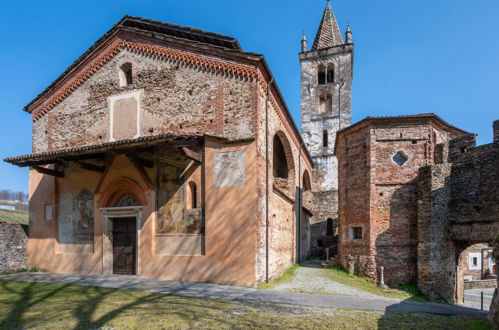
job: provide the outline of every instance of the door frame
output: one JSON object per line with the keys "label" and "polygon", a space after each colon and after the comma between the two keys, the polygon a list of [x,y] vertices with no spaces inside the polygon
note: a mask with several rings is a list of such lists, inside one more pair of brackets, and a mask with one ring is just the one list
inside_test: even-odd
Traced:
{"label": "door frame", "polygon": [[103,237],[102,252],[102,273],[106,275],[113,275],[113,256],[112,233],[112,226],[113,228],[112,220],[119,218],[136,218],[136,272],[135,276],[139,276],[141,274],[140,263],[140,255],[139,242],[142,219],[142,206],[132,206],[128,207],[100,208],[103,218],[103,232],[102,239]]}

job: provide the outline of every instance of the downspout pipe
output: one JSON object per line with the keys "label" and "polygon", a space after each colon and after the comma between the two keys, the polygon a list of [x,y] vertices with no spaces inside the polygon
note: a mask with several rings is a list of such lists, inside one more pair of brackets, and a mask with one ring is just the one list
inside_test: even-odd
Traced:
{"label": "downspout pipe", "polygon": [[272,76],[271,79],[267,84],[266,102],[265,109],[265,132],[266,140],[265,138],[266,167],[265,174],[266,186],[265,197],[266,201],[265,206],[266,210],[265,211],[265,238],[266,242],[265,247],[266,261],[265,270],[266,282],[269,283],[269,163],[269,132],[268,113],[270,93],[270,87],[274,80]]}

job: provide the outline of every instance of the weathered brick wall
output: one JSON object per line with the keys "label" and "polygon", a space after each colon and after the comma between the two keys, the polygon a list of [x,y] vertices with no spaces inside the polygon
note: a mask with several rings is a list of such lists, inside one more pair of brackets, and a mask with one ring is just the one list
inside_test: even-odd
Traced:
{"label": "weathered brick wall", "polygon": [[[123,50],[71,94],[48,113],[33,123],[33,152],[49,151],[84,145],[98,144],[109,141],[110,117],[108,97],[132,91],[140,91],[140,135],[145,136],[163,133],[182,134],[210,134],[235,139],[253,137],[255,132],[255,121],[256,99],[255,90],[256,82],[240,78],[207,71],[191,66],[137,52]],[[132,63],[133,85],[121,87],[119,83],[119,67],[126,62]]]}
{"label": "weathered brick wall", "polygon": [[[490,323],[494,329],[499,329],[499,275],[497,278],[497,287],[494,292],[493,299],[489,311],[488,319]],[[499,269],[499,235],[495,240],[493,245],[494,249],[494,254],[496,266],[496,269]],[[495,139],[494,142],[499,141],[499,139]],[[495,136],[496,131],[494,131],[494,138]],[[496,121],[494,124],[498,123],[499,121]],[[499,124],[497,128],[499,131]],[[494,129],[497,127],[494,125]]]}
{"label": "weathered brick wall", "polygon": [[359,226],[363,228],[363,234],[366,239],[370,234],[369,210],[370,162],[369,152],[370,138],[370,132],[369,128],[363,128],[351,133],[347,136],[341,136],[337,146],[337,153],[339,165],[339,182],[340,180],[338,215],[339,217],[339,240],[338,253],[340,258],[340,262],[343,267],[351,272],[364,275],[374,279],[375,273],[373,253],[370,248],[369,239],[359,240],[352,240],[349,234],[350,226]]}
{"label": "weathered brick wall", "polygon": [[489,279],[487,280],[481,280],[465,281],[464,284],[464,288],[465,290],[476,289],[493,288],[497,288],[497,280],[495,279]]}
{"label": "weathered brick wall", "polygon": [[496,141],[491,144],[475,147],[475,134],[469,134],[450,140],[439,147],[441,164],[421,168],[419,178],[418,215],[418,236],[419,240],[418,253],[418,282],[420,290],[431,298],[459,303],[463,302],[464,278],[467,268],[466,249],[475,243],[486,243],[491,241],[499,231],[499,175],[499,143]]}
{"label": "weathered brick wall", "polygon": [[[435,141],[446,141],[455,133],[432,119],[407,120],[402,117],[395,120],[376,120],[368,121],[341,134],[337,146],[337,151],[339,162],[340,196],[339,214],[340,230],[340,261],[345,268],[377,281],[379,277],[380,266],[384,267],[385,284],[398,285],[417,281],[418,207],[417,179],[419,167],[434,163],[434,151]],[[363,240],[352,240],[350,230],[354,226],[363,228]],[[397,163],[394,158],[398,153],[405,161]],[[361,260],[366,264],[359,264]]]}
{"label": "weathered brick wall", "polygon": [[28,226],[23,225],[0,222],[0,272],[14,271],[28,268],[28,252],[27,248],[28,242]]}
{"label": "weathered brick wall", "polygon": [[[266,191],[268,187],[269,201],[269,234],[268,238],[269,260],[269,279],[277,277],[294,263],[298,262],[296,254],[297,250],[296,238],[297,236],[296,187],[303,186],[303,174],[305,170],[312,174],[312,169],[306,160],[303,151],[300,157],[298,136],[294,136],[289,123],[286,118],[279,114],[278,104],[272,101],[274,97],[271,92],[270,99],[267,105],[266,89],[259,85],[258,94],[257,149],[257,189],[258,193],[257,208],[257,282],[260,283],[266,280],[266,250],[267,246],[266,233]],[[288,180],[276,180],[273,175],[273,138],[277,134],[286,142],[285,151],[287,153],[290,172]],[[268,168],[269,172],[269,182],[267,186],[265,173],[266,165],[266,138],[268,138],[269,156]],[[307,248],[308,244],[302,243],[301,256],[309,255]],[[268,133],[266,129],[266,105],[268,113]],[[305,239],[309,239],[307,235],[302,235]]]}

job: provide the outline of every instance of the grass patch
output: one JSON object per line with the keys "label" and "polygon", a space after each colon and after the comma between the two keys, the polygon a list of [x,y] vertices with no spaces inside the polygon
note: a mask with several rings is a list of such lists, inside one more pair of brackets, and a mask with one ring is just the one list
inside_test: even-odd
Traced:
{"label": "grass patch", "polygon": [[427,298],[421,295],[416,285],[414,284],[404,285],[397,288],[382,289],[374,283],[361,277],[349,274],[340,266],[335,266],[324,270],[329,278],[334,281],[357,288],[358,289],[374,294],[390,298],[400,299],[404,300],[408,299],[420,302],[428,302]]}
{"label": "grass patch", "polygon": [[266,283],[266,282],[260,284],[257,288],[260,289],[269,289],[274,287],[280,284],[292,281],[295,276],[296,271],[300,266],[299,264],[295,264],[289,268],[279,277]]}
{"label": "grass patch", "polygon": [[1,210],[0,208],[0,222],[16,223],[21,224],[28,224],[29,222],[28,212]]}
{"label": "grass patch", "polygon": [[80,286],[10,281],[0,279],[0,329],[97,329],[101,328],[130,329],[252,329],[373,329],[381,328],[404,329],[490,329],[483,319],[452,317],[418,313],[400,313],[352,310],[348,309],[330,309],[280,305],[254,302],[250,303],[213,299],[191,298],[153,293]]}

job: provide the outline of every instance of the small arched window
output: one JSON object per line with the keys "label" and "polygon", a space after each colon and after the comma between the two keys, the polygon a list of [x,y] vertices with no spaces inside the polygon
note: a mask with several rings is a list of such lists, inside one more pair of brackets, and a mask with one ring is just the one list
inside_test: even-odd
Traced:
{"label": "small arched window", "polygon": [[325,130],[323,132],[323,147],[328,147],[328,132],[329,131]]}
{"label": "small arched window", "polygon": [[328,85],[330,83],[334,83],[334,65],[332,64],[327,67],[327,77],[326,77]]}
{"label": "small arched window", "polygon": [[333,219],[329,218],[327,220],[327,231],[326,235],[328,236],[332,236],[333,234]]}
{"label": "small arched window", "polygon": [[326,71],[325,67],[321,66],[318,69],[318,84],[321,85],[326,84]]}
{"label": "small arched window", "polygon": [[287,158],[285,152],[284,147],[279,137],[275,134],[273,141],[273,173],[274,177],[285,178],[283,179],[288,179],[289,173],[289,168],[287,162]]}
{"label": "small arched window", "polygon": [[196,183],[192,182],[189,182],[190,198],[190,208],[193,209],[197,208],[197,188]]}
{"label": "small arched window", "polygon": [[132,84],[133,83],[132,76],[132,64],[128,62],[121,65],[120,70],[120,86],[128,86]]}
{"label": "small arched window", "polygon": [[309,173],[306,169],[303,174],[303,191],[310,191],[311,189],[311,181]]}

